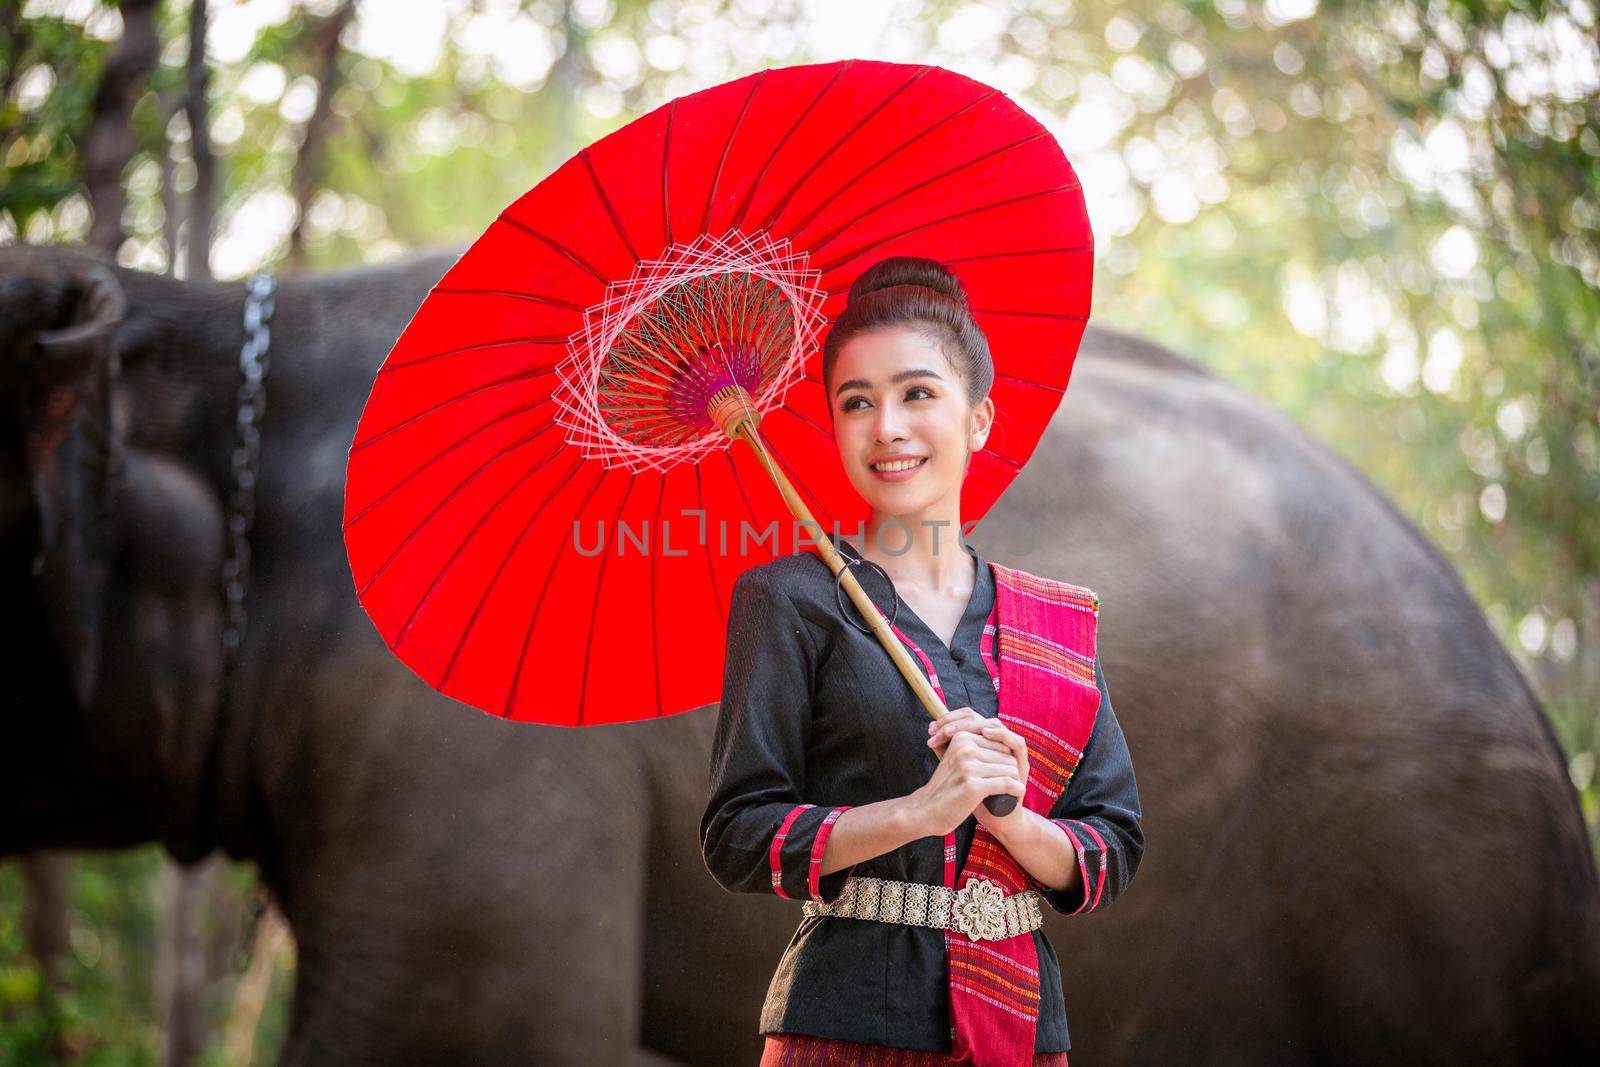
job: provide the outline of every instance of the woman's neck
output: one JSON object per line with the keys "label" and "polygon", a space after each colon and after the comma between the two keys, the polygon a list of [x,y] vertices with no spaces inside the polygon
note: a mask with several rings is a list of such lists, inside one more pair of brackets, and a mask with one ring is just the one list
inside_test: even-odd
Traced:
{"label": "woman's neck", "polygon": [[864,523],[862,555],[883,567],[897,585],[910,585],[929,590],[959,590],[968,586],[974,573],[974,566],[961,538],[959,517],[914,519],[884,516],[874,513]]}

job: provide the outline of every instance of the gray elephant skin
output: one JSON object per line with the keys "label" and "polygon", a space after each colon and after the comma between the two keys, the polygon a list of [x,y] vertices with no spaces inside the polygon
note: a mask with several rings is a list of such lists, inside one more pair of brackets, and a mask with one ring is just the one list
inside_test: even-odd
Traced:
{"label": "gray elephant skin", "polygon": [[[0,856],[43,847],[109,849],[156,840],[182,862],[219,850],[258,867],[297,936],[298,963],[284,1064],[754,1064],[760,1050],[754,1020],[776,961],[800,917],[794,901],[722,892],[701,861],[695,829],[706,798],[714,706],[653,722],[574,730],[505,722],[439,695],[390,654],[357,602],[339,533],[346,452],[378,364],[459,249],[427,250],[402,263],[282,279],[273,321],[248,629],[233,701],[220,707],[223,532],[242,330],[243,284],[181,282],[109,264],[74,248],[0,247],[0,579],[7,595],[13,698],[0,725]],[[1278,414],[1164,348],[1091,326],[1066,401],[1021,477],[972,537],[988,557],[1095,588],[1103,599],[1100,653],[1138,772],[1149,849],[1134,887],[1107,912],[1046,919],[1062,960],[1077,1064],[1594,1063],[1600,1055],[1600,888],[1575,794],[1543,710],[1448,563],[1368,480]]]}

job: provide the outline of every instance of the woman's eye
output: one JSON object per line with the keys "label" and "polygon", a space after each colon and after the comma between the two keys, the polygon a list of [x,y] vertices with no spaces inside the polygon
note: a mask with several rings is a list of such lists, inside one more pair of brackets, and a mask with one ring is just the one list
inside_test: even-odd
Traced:
{"label": "woman's eye", "polygon": [[[916,399],[915,394],[921,393],[931,397],[935,395],[930,388],[922,386],[914,386],[907,390],[907,399]],[[854,405],[856,401],[866,402],[864,397],[856,396],[846,400],[841,406],[842,411],[851,411],[859,409]]]}

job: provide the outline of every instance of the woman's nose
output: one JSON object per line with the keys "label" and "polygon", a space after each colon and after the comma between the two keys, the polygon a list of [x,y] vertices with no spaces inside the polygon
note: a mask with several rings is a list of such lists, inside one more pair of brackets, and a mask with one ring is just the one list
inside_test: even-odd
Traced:
{"label": "woman's nose", "polygon": [[880,444],[905,439],[903,414],[896,404],[885,404],[878,408],[873,427],[875,438]]}

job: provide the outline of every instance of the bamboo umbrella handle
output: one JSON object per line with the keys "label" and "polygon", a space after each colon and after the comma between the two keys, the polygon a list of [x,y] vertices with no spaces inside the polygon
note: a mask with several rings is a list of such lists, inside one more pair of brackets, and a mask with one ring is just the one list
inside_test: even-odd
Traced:
{"label": "bamboo umbrella handle", "polygon": [[[758,417],[748,401],[748,393],[735,385],[737,393],[726,397],[721,393],[712,401],[711,412],[716,419],[721,407],[723,418],[718,419],[729,436],[747,442],[771,476],[792,512],[812,533],[825,562],[841,584],[932,718],[937,722],[949,713],[947,707],[891,629],[874,602],[868,596],[784,473],[770,455],[756,430]],[[984,800],[985,808],[1002,818],[1015,808],[1017,797],[1008,793],[990,795]]]}

